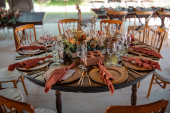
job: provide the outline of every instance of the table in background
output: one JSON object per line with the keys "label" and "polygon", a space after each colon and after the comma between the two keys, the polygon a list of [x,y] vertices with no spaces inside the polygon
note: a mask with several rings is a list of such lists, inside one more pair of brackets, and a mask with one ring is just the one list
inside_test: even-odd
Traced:
{"label": "table in background", "polygon": [[[45,12],[27,12],[23,13],[19,13],[22,15],[19,17],[19,19],[16,24],[10,24],[6,25],[0,24],[0,27],[13,27],[13,33],[14,35],[14,31],[17,26],[21,26],[27,24],[42,25],[45,17]],[[16,50],[18,47],[18,46],[15,35],[14,36]]]}

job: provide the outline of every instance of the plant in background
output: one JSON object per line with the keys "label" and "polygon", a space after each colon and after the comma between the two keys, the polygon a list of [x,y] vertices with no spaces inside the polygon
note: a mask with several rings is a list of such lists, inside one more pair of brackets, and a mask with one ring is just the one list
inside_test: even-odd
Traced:
{"label": "plant in background", "polygon": [[0,24],[8,25],[9,24],[16,24],[17,21],[21,15],[19,13],[19,8],[16,12],[12,10],[4,10],[0,8]]}

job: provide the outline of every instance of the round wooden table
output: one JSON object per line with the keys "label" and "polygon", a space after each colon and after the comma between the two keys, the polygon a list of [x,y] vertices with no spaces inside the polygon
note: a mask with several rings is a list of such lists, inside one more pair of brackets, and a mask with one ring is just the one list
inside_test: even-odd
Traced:
{"label": "round wooden table", "polygon": [[[61,95],[60,91],[73,92],[89,93],[93,93],[109,91],[108,86],[101,84],[91,80],[91,85],[89,85],[89,82],[87,78],[85,78],[83,84],[84,85],[78,85],[78,81],[80,80],[77,80],[71,83],[65,84],[57,84],[53,85],[51,89],[56,90],[56,108],[58,113],[61,113],[62,111],[62,106]],[[128,78],[125,82],[117,84],[114,84],[114,86],[115,90],[123,88],[130,86],[132,86],[131,103],[131,105],[136,105],[137,95],[137,83],[139,82],[152,73],[153,73],[153,70],[149,71],[141,72],[144,76],[137,78],[134,77],[129,74],[128,73]],[[42,80],[37,79],[27,75],[27,72],[25,72],[21,71],[17,70],[30,81],[34,83],[43,87],[45,87],[46,82]],[[68,65],[72,63],[73,62],[77,64],[78,64],[76,59],[68,60],[69,59],[65,60],[65,64]],[[106,54],[105,57],[105,61],[104,65],[108,65],[105,63],[109,62],[110,58],[108,54]],[[112,59],[115,63],[116,56],[114,55],[112,55]],[[89,71],[94,68],[91,66],[86,68],[88,68],[88,72],[91,72]],[[14,62],[18,62],[18,61],[14,59]],[[18,53],[15,55],[18,56]],[[111,95],[114,96],[114,95],[115,94]]]}

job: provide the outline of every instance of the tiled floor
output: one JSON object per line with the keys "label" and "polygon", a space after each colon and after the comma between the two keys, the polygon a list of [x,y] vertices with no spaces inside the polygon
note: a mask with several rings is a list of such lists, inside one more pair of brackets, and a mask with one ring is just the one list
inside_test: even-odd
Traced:
{"label": "tiled floor", "polygon": [[[78,112],[85,113],[105,113],[105,111],[108,106],[115,105],[130,105],[131,93],[131,87],[127,87],[119,90],[116,90],[112,97],[109,92],[95,93],[79,93],[65,92],[61,92],[62,94],[61,98],[62,96],[63,113],[80,113]],[[55,92],[54,90],[50,90],[48,94],[44,94],[44,88],[40,86],[38,86],[31,82],[26,79],[24,80],[27,88],[29,94],[27,95],[26,96],[21,82],[18,83],[18,89],[23,93],[25,102],[29,103],[30,104],[35,108],[45,108],[50,109],[56,111],[55,104]],[[15,53],[14,39],[7,36],[4,40],[2,36],[4,30],[0,30],[0,68],[2,67],[6,67],[10,64],[13,63],[13,60]],[[139,105],[148,103],[148,99],[146,97],[150,82],[151,78],[151,74],[141,82],[141,85],[137,92],[137,104]],[[169,58],[170,54],[170,46],[167,46],[165,41],[164,43],[161,52],[161,53],[164,58],[165,59],[161,60],[161,65],[168,64],[166,65],[170,66],[170,62]],[[44,28],[50,28],[52,32],[53,36],[54,35],[58,34],[58,30],[57,23],[54,23],[50,24],[44,24]],[[37,26],[36,29],[37,34],[37,38],[40,37],[41,33],[41,26]],[[4,87],[13,87],[13,83],[5,83],[1,85]],[[152,91],[156,89],[161,88],[157,85],[153,85]],[[9,29],[10,33],[12,33],[12,29]],[[170,85],[167,85],[167,88],[170,88]],[[99,23],[97,23],[98,25],[99,27]]]}

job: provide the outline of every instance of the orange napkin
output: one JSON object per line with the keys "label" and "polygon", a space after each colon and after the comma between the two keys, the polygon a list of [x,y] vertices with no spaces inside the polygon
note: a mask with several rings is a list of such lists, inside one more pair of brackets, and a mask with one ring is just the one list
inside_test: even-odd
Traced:
{"label": "orange napkin", "polygon": [[112,80],[114,79],[111,74],[102,64],[102,60],[99,59],[98,64],[100,68],[100,79],[103,79],[105,83],[108,87],[111,93],[112,96],[114,92],[114,87],[111,81]]}
{"label": "orange napkin", "polygon": [[145,59],[135,58],[131,57],[127,57],[123,56],[122,59],[125,59],[129,61],[134,61],[136,63],[141,67],[141,66],[147,68],[151,69],[155,69],[155,68],[161,71],[161,68],[158,62],[155,62],[151,60]]}
{"label": "orange napkin", "polygon": [[53,58],[53,56],[49,55],[45,57],[31,59],[22,61],[23,62],[19,62],[9,65],[8,67],[8,71],[15,71],[13,70],[17,67],[25,67],[25,68],[33,66],[39,62],[40,60],[44,61],[46,57],[47,58]]}
{"label": "orange napkin", "polygon": [[[45,40],[49,39],[47,40],[53,41],[57,41],[57,39],[55,38],[51,38],[53,37],[49,38],[43,37],[46,35],[40,37],[40,38]],[[46,36],[48,36],[47,34]],[[49,34],[49,36],[50,36],[50,35]]]}
{"label": "orange napkin", "polygon": [[129,34],[131,35],[126,38],[132,37],[131,38],[131,42],[133,42],[135,40],[133,35],[130,33]]}
{"label": "orange napkin", "polygon": [[162,55],[158,52],[153,51],[155,50],[144,49],[146,48],[141,48],[130,46],[132,48],[135,50],[136,50],[143,53],[157,57],[162,58],[163,59]]}
{"label": "orange napkin", "polygon": [[32,50],[41,49],[45,49],[45,47],[43,46],[29,45],[31,46],[21,46],[16,49],[16,51],[21,50]]}
{"label": "orange napkin", "polygon": [[64,76],[65,75],[67,70],[68,70],[76,65],[75,63],[72,63],[70,66],[60,69],[55,70],[49,78],[46,83],[45,86],[44,92],[46,93],[52,88],[52,84],[53,86],[57,81],[61,81],[61,80]]}

